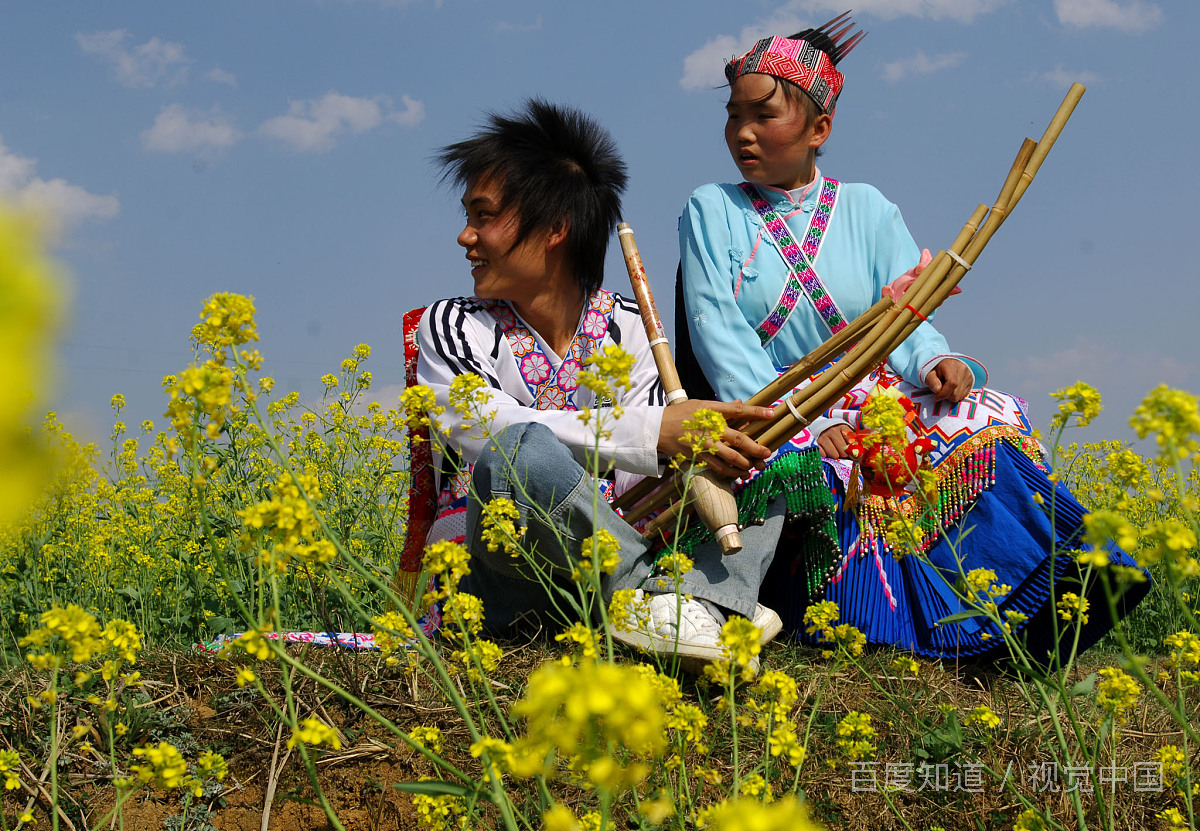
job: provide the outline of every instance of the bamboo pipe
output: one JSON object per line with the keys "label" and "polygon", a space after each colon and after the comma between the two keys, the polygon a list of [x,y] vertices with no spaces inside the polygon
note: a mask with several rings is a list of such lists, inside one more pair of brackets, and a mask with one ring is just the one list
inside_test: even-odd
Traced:
{"label": "bamboo pipe", "polygon": [[1078,83],[1073,83],[1051,121],[1037,143],[1037,148],[1026,167],[1028,178],[1023,180],[1017,187],[1010,206],[1015,206],[1020,200],[1032,179],[1036,174],[1045,158],[1056,142],[1063,129],[1086,90],[1084,86]]}
{"label": "bamboo pipe", "polygon": [[[792,397],[792,403],[805,419],[827,409],[874,366],[918,327],[921,321],[908,307],[917,308],[925,318],[945,300],[1022,197],[1082,96],[1085,88],[1074,83],[1038,143],[1026,138],[1013,164],[992,210],[981,204],[951,247],[968,266],[955,262],[943,251],[912,285],[897,305],[881,314],[874,306],[853,323],[861,330],[860,321],[865,317],[875,321],[864,340],[873,344],[875,348],[864,348],[861,341],[845,356]],[[756,424],[746,433],[773,450],[788,440],[803,426],[784,404],[777,408],[778,418]],[[851,339],[847,337],[832,345],[827,342],[809,355],[827,358]],[[672,518],[682,506],[676,504],[652,523],[651,530]],[[778,379],[750,400],[755,401],[769,393],[776,397],[781,390]],[[792,367],[822,365],[805,358]],[[840,375],[842,384],[833,383]]]}
{"label": "bamboo pipe", "polygon": [[[617,230],[631,284],[666,396],[668,404],[688,399],[678,375],[633,234],[632,228],[626,223],[619,223]],[[738,553],[742,548],[738,522],[738,508],[728,482],[707,467],[691,466],[684,474],[685,490],[698,515],[715,536],[723,554],[728,555]]]}

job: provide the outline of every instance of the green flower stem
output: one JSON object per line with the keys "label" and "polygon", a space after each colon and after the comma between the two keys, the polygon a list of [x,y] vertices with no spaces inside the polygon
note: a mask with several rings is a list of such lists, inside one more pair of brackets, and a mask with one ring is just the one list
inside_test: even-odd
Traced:
{"label": "green flower stem", "polygon": [[[340,553],[351,566],[393,601],[417,636],[421,652],[429,659],[453,705],[466,722],[474,741],[479,737],[465,704],[459,696],[435,651],[417,624],[415,618],[405,605],[395,596],[390,587],[362,566],[357,559],[348,555],[338,538],[330,536]],[[360,699],[289,656],[283,648],[272,645],[272,649],[281,660],[348,701],[436,765],[448,771],[465,783],[474,783],[472,778],[430,752]],[[225,560],[218,551],[204,500],[197,500],[205,538],[224,579],[229,578]],[[274,436],[267,430],[257,406],[251,402],[250,408],[257,422],[264,427],[264,438],[283,465],[298,484],[298,479]],[[255,621],[243,599],[235,594],[231,597],[248,623]],[[352,597],[346,596],[347,600],[366,616],[360,606]],[[317,516],[323,530],[328,531],[319,512]],[[312,501],[300,488],[306,499]]]}
{"label": "green flower stem", "polygon": [[907,831],[915,831],[912,827],[902,815],[897,807],[889,795],[886,786],[878,791],[883,797],[892,813],[901,823]]}

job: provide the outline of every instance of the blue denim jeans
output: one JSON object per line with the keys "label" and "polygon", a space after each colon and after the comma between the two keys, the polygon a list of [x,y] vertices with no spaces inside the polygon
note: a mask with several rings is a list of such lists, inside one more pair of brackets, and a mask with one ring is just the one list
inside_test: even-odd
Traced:
{"label": "blue denim jeans", "polygon": [[[462,581],[462,589],[481,598],[488,630],[503,632],[525,625],[569,623],[576,616],[554,587],[576,594],[570,575],[584,540],[602,528],[612,533],[620,545],[620,564],[602,583],[605,604],[616,589],[656,587],[647,583],[655,560],[650,543],[622,519],[596,492],[594,482],[569,451],[544,424],[531,423],[512,426],[495,437],[474,465],[472,495],[468,502],[466,541],[471,555],[471,573]],[[784,520],[784,501],[776,500],[763,524],[751,526],[742,531],[743,551],[724,557],[715,541],[698,546],[693,553],[694,569],[684,576],[679,590],[752,619],[759,589],[774,556]],[[520,513],[518,524],[527,528],[523,545],[531,557],[513,556],[502,549],[490,551],[481,537],[481,508],[483,503],[498,496],[513,500]]]}

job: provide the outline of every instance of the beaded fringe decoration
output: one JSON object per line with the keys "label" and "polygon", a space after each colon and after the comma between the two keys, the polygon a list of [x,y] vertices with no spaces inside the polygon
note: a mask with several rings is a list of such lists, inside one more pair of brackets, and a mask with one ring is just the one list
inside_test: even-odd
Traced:
{"label": "beaded fringe decoration", "polygon": [[[766,517],[769,504],[781,496],[786,502],[787,521],[807,525],[806,533],[799,535],[800,545],[788,554],[803,561],[809,596],[813,597],[823,590],[836,571],[841,555],[837,540],[835,516],[836,503],[825,478],[819,453],[815,447],[801,451],[785,453],[772,461],[768,467],[735,494],[742,526],[762,524]],[[695,546],[714,539],[712,532],[697,522],[692,522],[679,538],[676,548],[691,556]]]}
{"label": "beaded fringe decoration", "polygon": [[[964,442],[934,468],[937,484],[936,506],[932,506],[908,492],[898,498],[865,494],[859,501],[857,513],[861,540],[871,540],[890,553],[895,553],[884,537],[889,521],[899,515],[916,531],[918,551],[925,553],[936,541],[940,530],[955,523],[974,503],[980,494],[995,484],[996,442],[1004,440],[1044,470],[1040,449],[1036,441],[1013,427],[997,426],[985,430]],[[865,553],[872,546],[859,546],[860,553]]]}

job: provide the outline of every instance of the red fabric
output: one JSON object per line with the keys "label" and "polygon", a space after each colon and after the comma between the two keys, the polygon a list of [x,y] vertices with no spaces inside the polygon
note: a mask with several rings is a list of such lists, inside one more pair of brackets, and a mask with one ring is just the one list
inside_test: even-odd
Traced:
{"label": "red fabric", "polygon": [[[421,569],[427,536],[436,515],[437,495],[431,447],[427,427],[414,431],[410,430],[410,472],[408,518],[406,537],[401,555],[400,568],[402,572],[415,573]],[[421,307],[407,312],[403,319],[403,334],[405,350],[405,374],[406,388],[417,384],[417,367],[418,351],[417,328],[425,309]]]}

